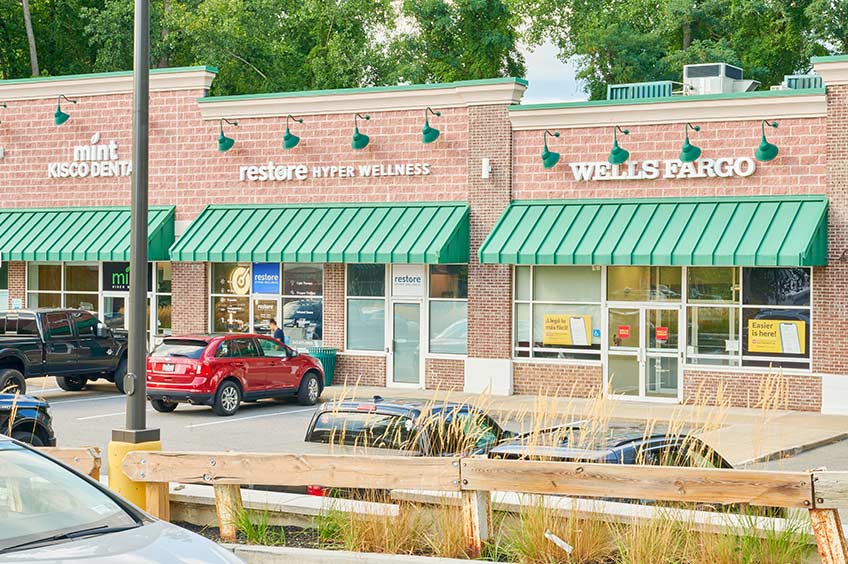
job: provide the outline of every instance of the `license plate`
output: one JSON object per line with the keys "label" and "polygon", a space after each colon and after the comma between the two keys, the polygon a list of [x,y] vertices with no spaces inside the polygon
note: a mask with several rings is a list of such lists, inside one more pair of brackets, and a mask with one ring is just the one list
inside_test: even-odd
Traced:
{"label": "license plate", "polygon": [[175,370],[175,365],[170,363],[166,363],[162,365],[162,371],[165,372],[169,372],[173,373]]}

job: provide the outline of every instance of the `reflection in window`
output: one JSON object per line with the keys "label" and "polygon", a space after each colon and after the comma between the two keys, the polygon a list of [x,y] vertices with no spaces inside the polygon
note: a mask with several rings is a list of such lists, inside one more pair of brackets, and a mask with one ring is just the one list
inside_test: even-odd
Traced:
{"label": "reflection in window", "polygon": [[430,321],[429,325],[430,337],[430,352],[445,354],[467,354],[468,321],[467,316],[467,301],[430,301]]}
{"label": "reflection in window", "polygon": [[353,296],[370,297],[385,296],[385,265],[379,264],[350,264],[347,268],[347,296]]}
{"label": "reflection in window", "polygon": [[610,266],[607,270],[608,283],[607,299],[611,301],[681,301],[681,281],[682,271],[681,267],[653,266]]}
{"label": "reflection in window", "polygon": [[765,305],[810,306],[810,286],[811,274],[809,268],[743,268],[744,285],[743,298],[743,305]]}
{"label": "reflection in window", "polygon": [[222,296],[213,298],[213,332],[249,332],[249,302],[247,297],[231,297]]}
{"label": "reflection in window", "polygon": [[349,298],[347,305],[347,348],[351,350],[359,350],[382,351],[385,345],[385,299],[371,299]]}

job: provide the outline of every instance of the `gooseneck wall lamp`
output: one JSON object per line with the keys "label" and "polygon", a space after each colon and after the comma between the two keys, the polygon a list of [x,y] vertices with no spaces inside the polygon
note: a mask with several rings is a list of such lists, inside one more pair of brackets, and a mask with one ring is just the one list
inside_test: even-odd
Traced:
{"label": "gooseneck wall lamp", "polygon": [[361,133],[358,128],[358,119],[361,118],[366,120],[370,120],[370,115],[364,114],[356,113],[354,117],[355,123],[355,128],[352,140],[352,148],[355,150],[359,150],[363,149],[368,145],[370,140],[369,136]]}
{"label": "gooseneck wall lamp", "polygon": [[700,126],[691,124],[688,121],[685,125],[685,138],[680,155],[680,161],[686,163],[693,162],[698,159],[702,152],[700,148],[690,143],[689,136],[689,128],[697,132],[700,131]]}
{"label": "gooseneck wall lamp", "polygon": [[546,169],[550,169],[556,165],[560,158],[560,153],[550,151],[547,144],[547,136],[560,137],[560,132],[552,132],[546,129],[543,135],[544,143],[541,155],[543,167]]}
{"label": "gooseneck wall lamp", "polygon": [[441,135],[439,130],[430,126],[428,117],[431,113],[440,118],[441,112],[432,110],[429,106],[425,110],[425,122],[422,131],[422,140],[425,145],[434,142]]}
{"label": "gooseneck wall lamp", "polygon": [[66,113],[61,110],[61,102],[63,98],[67,101],[73,104],[77,104],[77,100],[73,100],[68,98],[64,95],[60,95],[57,104],[57,108],[54,114],[54,123],[58,126],[63,124],[70,119],[70,115]]}
{"label": "gooseneck wall lamp", "polygon": [[768,142],[765,133],[765,126],[768,125],[769,127],[776,128],[778,127],[778,122],[776,121],[769,122],[768,120],[762,120],[761,126],[762,130],[762,135],[761,142],[755,153],[755,158],[760,161],[764,162],[773,160],[778,154],[779,150],[777,146]]}
{"label": "gooseneck wall lamp", "polygon": [[617,165],[626,162],[629,157],[629,152],[619,146],[617,139],[617,134],[620,130],[624,135],[629,135],[629,130],[623,129],[619,126],[614,126],[614,142],[607,161],[611,164]]}
{"label": "gooseneck wall lamp", "polygon": [[223,123],[225,122],[230,125],[238,126],[238,122],[225,119],[220,119],[219,121],[220,131],[218,139],[218,151],[223,152],[229,151],[233,147],[235,143],[235,139],[225,136],[223,129]]}
{"label": "gooseneck wall lamp", "polygon": [[303,123],[303,118],[296,118],[291,115],[287,115],[286,122],[286,129],[285,134],[283,140],[283,148],[287,150],[291,149],[297,146],[300,141],[300,137],[291,133],[289,127],[289,120],[293,120],[299,123]]}

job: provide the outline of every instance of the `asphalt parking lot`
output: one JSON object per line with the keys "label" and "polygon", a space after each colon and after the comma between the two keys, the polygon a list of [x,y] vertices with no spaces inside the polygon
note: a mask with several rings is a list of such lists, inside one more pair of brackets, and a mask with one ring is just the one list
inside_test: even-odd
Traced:
{"label": "asphalt parking lot", "polygon": [[[173,413],[158,413],[148,405],[147,412],[148,427],[161,429],[163,447],[167,450],[214,451],[297,452],[301,450],[306,427],[316,408],[300,406],[293,400],[286,402],[263,400],[255,403],[243,403],[237,414],[230,417],[217,417],[209,407],[181,404]],[[59,446],[70,447],[96,446],[106,453],[112,429],[123,427],[126,407],[126,397],[118,393],[113,384],[103,381],[91,383],[82,392],[66,392],[58,388],[53,377],[28,380],[28,393],[48,399]],[[843,440],[776,460],[752,464],[749,468],[776,470],[801,471],[822,467],[832,470],[848,470],[848,440]],[[520,430],[514,422],[499,421],[502,425],[516,431]]]}
{"label": "asphalt parking lot", "polygon": [[[239,411],[232,417],[217,417],[209,407],[181,404],[173,413],[157,413],[148,404],[147,415],[148,427],[161,429],[163,447],[169,450],[218,451],[222,450],[295,452],[303,440],[305,430],[315,408],[300,406],[295,401],[287,402],[264,400],[256,403],[243,403]],[[42,397],[49,401],[58,446],[68,447],[95,446],[106,452],[112,429],[124,427],[126,397],[118,393],[113,384],[103,381],[90,383],[85,390],[78,392],[65,392],[57,387],[53,378],[28,380],[28,393]]]}

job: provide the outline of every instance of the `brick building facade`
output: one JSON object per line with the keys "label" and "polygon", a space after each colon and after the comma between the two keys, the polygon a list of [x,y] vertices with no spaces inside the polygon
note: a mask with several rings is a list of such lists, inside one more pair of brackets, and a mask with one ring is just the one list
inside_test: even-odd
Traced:
{"label": "brick building facade", "polygon": [[[339,349],[335,383],[586,397],[602,394],[677,402],[702,401],[832,412],[848,412],[848,358],[843,351],[848,319],[844,262],[848,199],[848,58],[834,57],[813,61],[827,88],[642,100],[520,105],[525,81],[501,79],[434,85],[223,97],[206,96],[216,72],[210,68],[161,69],[151,74],[150,203],[163,209],[174,233],[164,230],[150,247],[167,249],[151,269],[150,345],[169,335],[214,331],[265,331],[270,318],[278,319],[296,347],[324,346]],[[107,274],[129,259],[117,239],[122,232],[105,210],[129,205],[130,179],[116,165],[131,155],[131,74],[107,74],[0,82],[0,183],[0,249],[8,307],[55,305],[91,308],[114,327],[124,326],[125,288],[111,284]],[[704,153],[691,166],[677,162],[686,121],[701,127],[689,137]],[[779,148],[778,158],[765,162],[754,160],[764,118],[780,122],[765,133]],[[594,169],[608,159],[615,125],[630,129],[617,137],[631,158],[616,169]],[[60,94],[77,102],[61,104],[72,119],[56,126],[52,118]],[[358,151],[351,146],[355,115],[370,144]],[[546,169],[539,158],[545,140],[560,162]],[[80,233],[26,234],[54,223]],[[435,142],[422,143],[424,119],[441,133]],[[657,178],[624,179],[656,162]],[[58,221],[82,205],[91,213],[86,220]],[[287,127],[302,140],[293,149],[282,148]],[[29,208],[48,213],[37,226],[24,215]],[[219,134],[236,140],[230,151],[218,150]],[[683,177],[665,177],[669,166]],[[74,247],[85,236],[87,252]]]}

